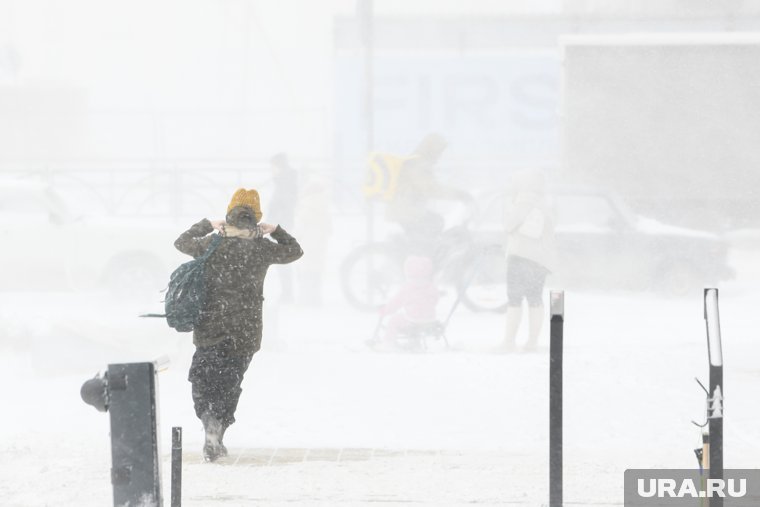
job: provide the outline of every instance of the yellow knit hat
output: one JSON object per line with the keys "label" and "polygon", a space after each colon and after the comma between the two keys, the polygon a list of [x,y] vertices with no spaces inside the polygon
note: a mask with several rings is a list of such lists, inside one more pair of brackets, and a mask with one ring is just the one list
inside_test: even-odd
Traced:
{"label": "yellow knit hat", "polygon": [[247,190],[243,188],[239,188],[234,194],[228,206],[227,211],[228,214],[234,208],[238,206],[244,206],[250,208],[254,214],[257,222],[261,220],[262,214],[260,204],[260,198],[258,193],[255,189]]}

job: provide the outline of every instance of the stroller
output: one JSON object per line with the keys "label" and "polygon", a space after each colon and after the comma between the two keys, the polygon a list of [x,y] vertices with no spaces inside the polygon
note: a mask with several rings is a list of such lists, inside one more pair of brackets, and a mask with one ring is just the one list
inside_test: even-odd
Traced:
{"label": "stroller", "polygon": [[[448,314],[444,320],[434,318],[427,320],[412,320],[405,318],[400,318],[396,315],[383,314],[379,317],[375,331],[370,339],[365,342],[372,350],[381,350],[383,345],[390,345],[396,350],[407,352],[427,352],[431,341],[441,342],[446,350],[450,348],[448,339],[446,337],[446,329],[452,316],[459,305],[461,299],[458,294]],[[388,335],[392,336],[392,341],[387,339]],[[387,317],[391,317],[390,323]]]}
{"label": "stroller", "polygon": [[407,256],[403,264],[404,282],[393,296],[380,310],[380,318],[373,339],[366,343],[375,350],[417,350],[426,345],[424,337],[435,328],[436,307],[441,294],[434,281],[434,268],[432,258],[425,256]]}
{"label": "stroller", "polygon": [[[430,322],[413,322],[398,331],[393,342],[399,351],[410,352],[427,352],[429,348],[428,344],[431,339],[437,341],[442,340],[445,347],[449,349],[449,343],[446,337],[446,325],[438,319]],[[380,347],[383,342],[379,337],[384,328],[383,321],[385,317],[380,317],[374,336],[366,342],[369,347],[375,350],[380,350]]]}
{"label": "stroller", "polygon": [[441,339],[446,349],[449,349],[449,344],[445,334],[446,324],[438,320],[428,322],[414,323],[406,329],[402,330],[396,338],[397,343],[402,350],[413,352],[425,352],[429,350],[428,341],[430,339],[437,341]]}
{"label": "stroller", "polygon": [[[405,325],[396,327],[395,332],[394,343],[398,349],[410,352],[427,352],[429,340],[442,340],[445,348],[450,350],[450,345],[446,336],[446,330],[452,316],[458,307],[462,299],[463,290],[458,290],[456,299],[443,322],[435,318],[407,321]],[[432,278],[432,264],[428,258],[416,258],[410,257],[405,260],[404,270],[407,278],[417,270],[421,272],[414,276],[420,275],[424,278]],[[386,336],[390,326],[384,321],[389,313],[383,313],[380,317],[372,338],[364,342],[371,348],[375,349],[384,341],[380,338],[382,331]],[[475,267],[463,285],[465,289],[471,283],[481,264],[486,250],[475,260]]]}
{"label": "stroller", "polygon": [[[393,326],[393,322],[385,324],[385,319],[392,311],[382,312],[372,338],[365,342],[369,347],[374,349],[384,341],[380,338],[382,331],[386,337],[389,332],[393,332],[393,342],[397,349],[413,352],[424,352],[428,350],[429,339],[441,340],[447,350],[451,348],[446,336],[446,329],[454,312],[458,307],[462,299],[463,290],[459,290],[455,300],[445,319],[441,321],[435,318],[428,302],[426,318],[408,319],[400,326]],[[430,290],[440,293],[432,287],[433,266],[430,259],[423,257],[407,257],[404,266],[404,271],[407,279],[418,278],[418,282],[428,291],[427,297],[430,297]],[[465,282],[463,287],[466,289],[472,281],[480,266],[487,250],[484,250],[475,261],[475,267]],[[387,306],[403,307],[404,303],[399,293]]]}
{"label": "stroller", "polygon": [[[430,342],[441,342],[447,351],[451,348],[446,335],[446,329],[453,314],[461,302],[461,298],[458,296],[444,320],[437,319],[423,322],[410,322],[405,326],[398,329],[394,342],[398,350],[413,353],[423,353],[428,351]],[[386,316],[382,315],[379,319],[372,338],[365,342],[371,349],[378,350],[383,342],[380,337],[387,331]]]}

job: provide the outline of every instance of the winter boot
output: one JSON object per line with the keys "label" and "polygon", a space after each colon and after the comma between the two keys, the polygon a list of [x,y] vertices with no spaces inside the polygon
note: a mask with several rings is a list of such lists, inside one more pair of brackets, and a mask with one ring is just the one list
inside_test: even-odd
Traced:
{"label": "winter boot", "polygon": [[219,436],[219,456],[221,457],[225,457],[228,455],[228,451],[226,447],[223,442],[223,438],[225,433],[228,426],[224,424],[221,425],[221,430]]}
{"label": "winter boot", "polygon": [[205,412],[201,417],[205,432],[205,438],[203,450],[204,460],[208,462],[212,462],[219,458],[222,454],[221,438],[222,432],[222,426],[219,420],[214,415],[209,412]]}
{"label": "winter boot", "polygon": [[499,353],[506,353],[513,352],[516,347],[516,339],[520,324],[522,315],[522,308],[519,306],[509,306],[507,310],[506,321],[506,327],[504,340],[500,346],[495,351]]}
{"label": "winter boot", "polygon": [[545,318],[543,305],[533,306],[529,307],[529,338],[524,347],[525,351],[531,352],[536,350],[542,327],[544,318]]}

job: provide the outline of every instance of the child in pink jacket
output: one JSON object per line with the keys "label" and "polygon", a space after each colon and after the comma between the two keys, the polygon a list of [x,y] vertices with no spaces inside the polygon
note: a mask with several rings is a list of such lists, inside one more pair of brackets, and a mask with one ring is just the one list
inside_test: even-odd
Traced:
{"label": "child in pink jacket", "polygon": [[412,328],[417,324],[434,322],[436,318],[436,307],[441,293],[435,286],[433,280],[434,268],[430,257],[408,256],[404,263],[404,270],[405,280],[399,291],[380,311],[381,315],[389,318],[383,340],[386,344],[395,345],[396,340],[401,332]]}

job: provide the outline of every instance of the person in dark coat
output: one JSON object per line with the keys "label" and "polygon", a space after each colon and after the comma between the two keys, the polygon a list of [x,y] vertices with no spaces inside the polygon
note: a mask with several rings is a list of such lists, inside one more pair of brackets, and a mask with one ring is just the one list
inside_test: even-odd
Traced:
{"label": "person in dark coat", "polygon": [[270,159],[270,164],[272,171],[274,187],[270,205],[268,212],[270,216],[277,216],[281,223],[288,227],[293,227],[296,206],[299,193],[299,181],[298,172],[292,167],[286,154],[284,153],[278,153]]}
{"label": "person in dark coat", "polygon": [[[291,165],[286,153],[278,153],[269,160],[272,170],[274,187],[268,211],[269,216],[276,216],[281,224],[289,228],[293,227],[295,219],[295,213],[299,192],[299,182],[298,173]],[[278,272],[281,289],[281,301],[287,303],[294,302],[294,279],[291,267],[286,267]]]}
{"label": "person in dark coat", "polygon": [[[209,462],[227,454],[222,438],[226,429],[236,421],[234,415],[242,389],[241,384],[252,357],[260,349],[262,337],[262,309],[264,280],[270,264],[288,264],[301,257],[303,252],[298,242],[281,227],[260,222],[261,216],[259,196],[255,190],[237,189],[229,205],[225,221],[202,220],[180,235],[174,244],[178,250],[195,258],[200,256],[209,248],[216,229],[223,240],[206,262],[205,277],[206,299],[193,334],[193,342],[196,347],[189,373],[196,416],[203,422],[205,432],[204,457]],[[264,236],[270,235],[274,242]]]}

